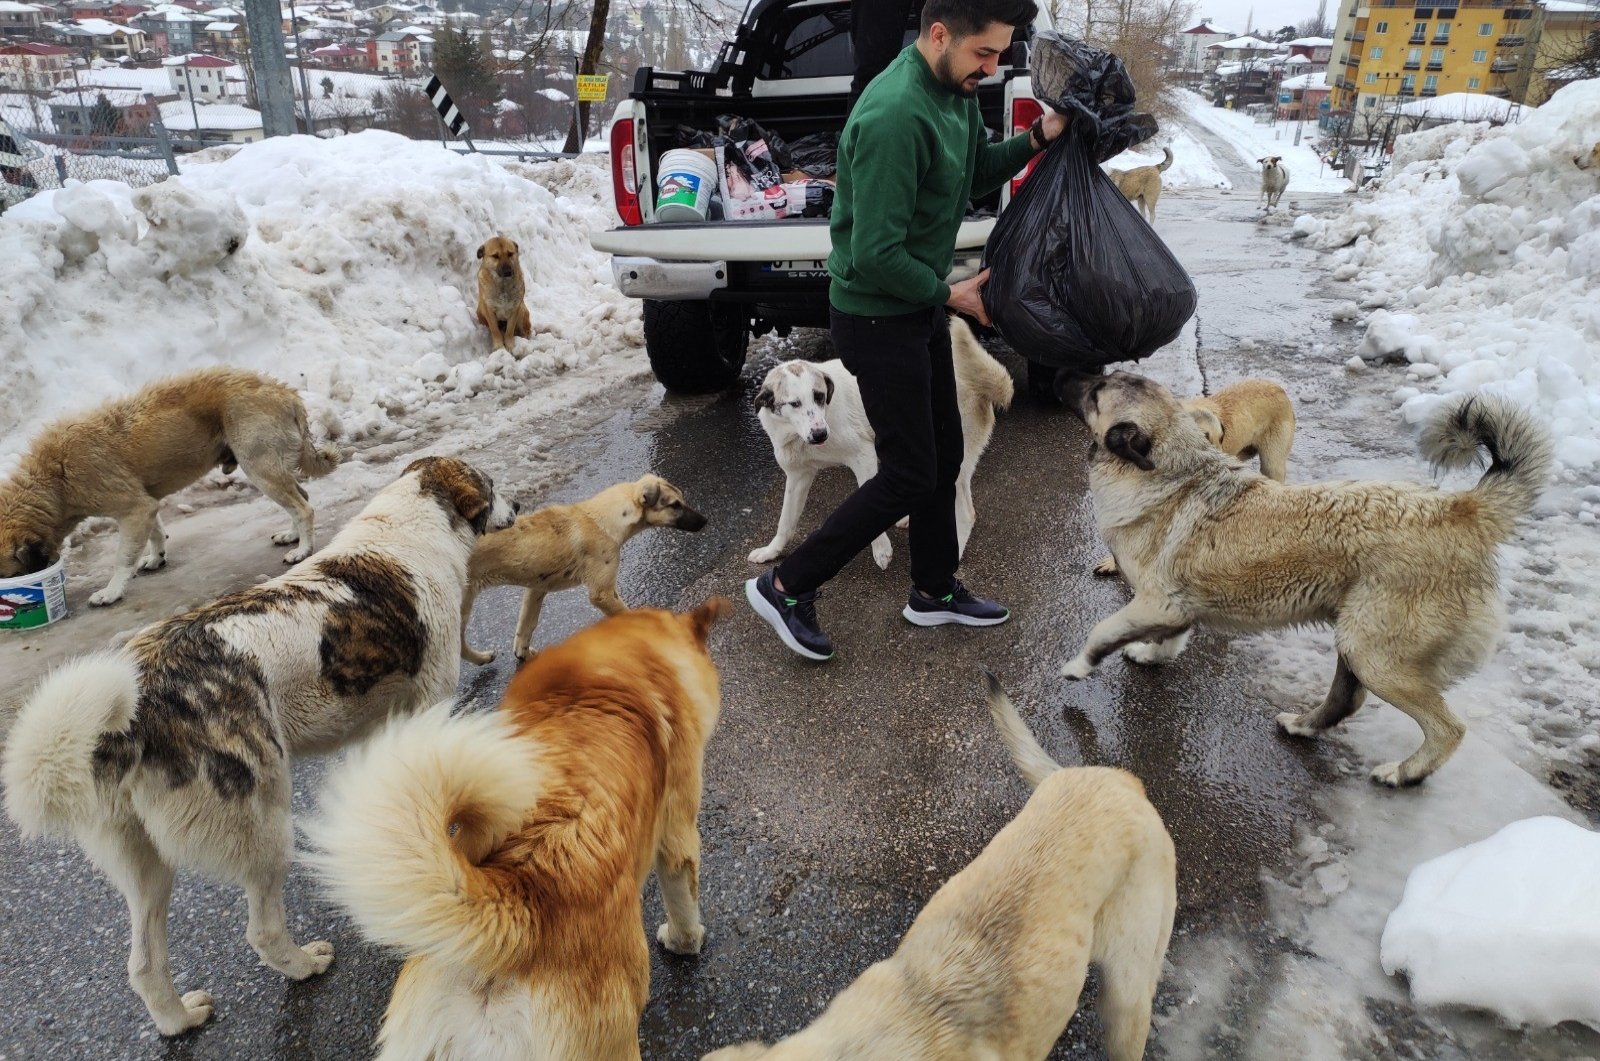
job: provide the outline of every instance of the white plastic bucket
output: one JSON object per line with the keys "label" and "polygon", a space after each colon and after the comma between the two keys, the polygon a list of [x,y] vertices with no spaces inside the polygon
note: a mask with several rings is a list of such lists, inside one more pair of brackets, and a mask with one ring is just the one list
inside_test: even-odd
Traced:
{"label": "white plastic bucket", "polygon": [[0,630],[22,630],[43,627],[66,617],[67,613],[65,593],[64,556],[44,570],[13,578],[0,579]]}
{"label": "white plastic bucket", "polygon": [[717,170],[713,160],[693,150],[677,149],[665,152],[660,158],[657,180],[658,192],[655,214],[657,220],[664,222],[693,222],[706,220],[710,197],[717,184]]}

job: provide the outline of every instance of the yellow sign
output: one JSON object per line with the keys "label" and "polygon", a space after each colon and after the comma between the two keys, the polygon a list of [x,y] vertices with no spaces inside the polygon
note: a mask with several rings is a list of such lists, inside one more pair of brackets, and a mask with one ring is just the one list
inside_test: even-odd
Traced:
{"label": "yellow sign", "polygon": [[602,102],[606,99],[609,74],[604,75],[578,75],[576,79],[578,98],[580,102]]}

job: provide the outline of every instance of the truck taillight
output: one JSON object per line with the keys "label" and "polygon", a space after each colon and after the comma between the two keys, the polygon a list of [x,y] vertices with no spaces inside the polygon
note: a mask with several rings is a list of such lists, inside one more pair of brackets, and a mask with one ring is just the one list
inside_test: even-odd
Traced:
{"label": "truck taillight", "polygon": [[[1026,132],[1035,120],[1043,114],[1043,105],[1033,98],[1014,98],[1011,103],[1011,126],[1013,135]],[[1033,171],[1038,162],[1038,155],[1028,165],[1021,174],[1011,181],[1010,194],[1014,197],[1023,183]]]}
{"label": "truck taillight", "polygon": [[634,119],[628,118],[614,122],[610,135],[610,143],[615,203],[619,218],[625,225],[634,226],[644,223],[639,199],[634,144]]}

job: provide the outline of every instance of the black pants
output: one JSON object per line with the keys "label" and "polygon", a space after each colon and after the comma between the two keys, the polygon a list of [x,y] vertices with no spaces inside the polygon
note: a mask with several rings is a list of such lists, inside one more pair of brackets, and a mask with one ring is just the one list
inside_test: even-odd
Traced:
{"label": "black pants", "polygon": [[909,546],[913,586],[937,596],[951,589],[959,560],[955,515],[956,484],[964,453],[948,319],[943,306],[902,316],[864,317],[831,310],[831,337],[844,365],[857,379],[866,414],[875,434],[879,469],[777,568],[777,578],[788,593],[810,592],[829,580],[849,561],[906,514],[911,517]]}
{"label": "black pants", "polygon": [[854,73],[849,98],[851,109],[869,82],[886,68],[905,46],[905,36],[913,13],[920,12],[923,0],[852,0],[850,7],[851,33]]}

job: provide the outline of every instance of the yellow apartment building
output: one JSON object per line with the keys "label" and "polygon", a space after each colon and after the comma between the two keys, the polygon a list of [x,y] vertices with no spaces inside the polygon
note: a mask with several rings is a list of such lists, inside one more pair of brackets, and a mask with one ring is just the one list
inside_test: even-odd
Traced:
{"label": "yellow apartment building", "polygon": [[1347,0],[1340,8],[1329,75],[1332,110],[1359,113],[1383,106],[1455,92],[1479,93],[1522,102],[1529,90],[1541,11],[1535,0],[1462,0],[1444,5],[1417,0]]}
{"label": "yellow apartment building", "polygon": [[1586,51],[1586,41],[1592,50],[1595,42],[1588,39],[1600,32],[1600,0],[1545,0],[1542,4],[1538,41],[1526,102],[1535,106],[1546,100],[1555,85],[1545,79],[1551,76],[1559,85],[1563,69],[1570,70],[1578,56]]}

